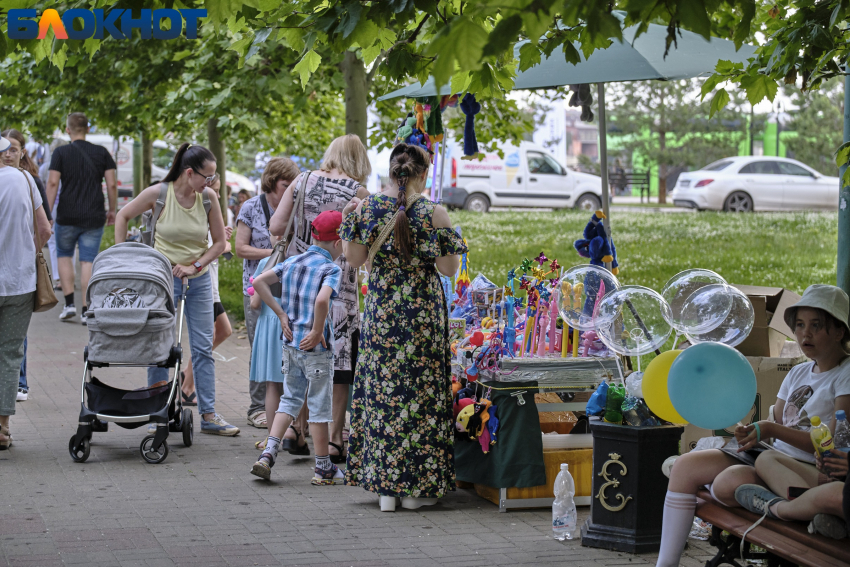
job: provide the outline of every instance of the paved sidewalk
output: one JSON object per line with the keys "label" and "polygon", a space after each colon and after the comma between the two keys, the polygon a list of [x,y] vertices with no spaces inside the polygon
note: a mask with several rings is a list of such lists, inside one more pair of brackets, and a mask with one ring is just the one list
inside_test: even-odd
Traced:
{"label": "paved sidewalk", "polygon": [[[185,449],[178,434],[169,436],[170,455],[162,465],[144,464],[137,448],[147,429],[126,430],[110,425],[109,433],[94,434],[90,459],[82,465],[70,461],[67,442],[76,429],[87,331],[77,317],[72,324],[58,322],[59,309],[34,315],[29,334],[29,370],[30,400],[18,404],[10,423],[16,445],[0,454],[0,565],[52,567],[60,565],[127,566],[333,565],[360,566],[397,565],[411,566],[450,565],[454,567],[506,565],[654,565],[655,556],[622,554],[581,547],[578,541],[561,543],[551,539],[550,510],[498,512],[497,507],[465,489],[452,493],[433,509],[380,513],[376,497],[359,488],[311,486],[313,459],[281,456],[270,484],[248,474],[257,454],[252,444],[264,437],[262,431],[246,425],[248,345],[243,332],[238,332],[217,351],[217,410],[243,430],[237,438],[223,438],[200,434],[197,414],[195,444]],[[709,553],[706,543],[692,541],[684,566],[704,565]],[[130,388],[144,385],[144,371],[136,371],[136,381],[118,377],[115,384]],[[95,374],[108,381],[121,373],[105,369]],[[588,508],[579,508],[582,523]]]}

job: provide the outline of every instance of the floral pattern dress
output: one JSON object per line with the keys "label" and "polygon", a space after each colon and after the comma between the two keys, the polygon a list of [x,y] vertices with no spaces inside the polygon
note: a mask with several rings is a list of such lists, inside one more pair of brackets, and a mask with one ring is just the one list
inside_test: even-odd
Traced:
{"label": "floral pattern dress", "polygon": [[[375,257],[368,281],[358,363],[355,375],[346,483],[386,496],[441,497],[454,486],[454,474],[450,362],[447,304],[435,262],[436,257],[466,253],[464,242],[453,230],[432,226],[434,203],[419,198],[408,213],[413,246],[411,262],[397,254],[392,233]],[[360,214],[348,214],[340,228],[341,239],[371,247],[395,211],[395,199],[378,193],[365,199]]]}

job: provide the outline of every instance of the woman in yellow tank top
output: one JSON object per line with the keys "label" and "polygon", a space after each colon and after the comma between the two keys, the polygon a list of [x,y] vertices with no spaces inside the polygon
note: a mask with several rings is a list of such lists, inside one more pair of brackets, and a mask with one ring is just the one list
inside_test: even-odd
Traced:
{"label": "woman in yellow tank top", "polygon": [[[217,179],[215,157],[207,148],[185,143],[177,151],[171,169],[163,180],[168,186],[164,207],[156,223],[155,248],[169,259],[173,268],[175,301],[185,299],[185,316],[188,324],[191,353],[202,433],[232,436],[239,434],[239,429],[225,421],[215,410],[215,366],[212,352],[214,323],[212,285],[207,266],[225,250],[225,232],[222,214],[214,191],[208,187]],[[144,190],[118,213],[115,225],[115,242],[125,242],[128,221],[155,207],[161,191],[160,183]],[[168,369],[154,368],[148,371],[149,385],[168,378]],[[183,299],[183,279],[189,282]],[[208,215],[205,209],[204,200],[211,203]],[[212,238],[212,246],[208,247],[208,233]]]}

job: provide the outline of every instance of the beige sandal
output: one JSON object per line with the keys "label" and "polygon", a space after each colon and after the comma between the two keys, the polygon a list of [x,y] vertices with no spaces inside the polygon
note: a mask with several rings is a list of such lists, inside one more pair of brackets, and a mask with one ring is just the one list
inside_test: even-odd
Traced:
{"label": "beige sandal", "polygon": [[249,415],[247,420],[248,424],[254,427],[262,429],[267,429],[267,418],[265,410],[258,410]]}
{"label": "beige sandal", "polygon": [[13,441],[8,425],[6,426],[0,426],[0,435],[4,436],[7,438],[0,441],[0,450],[5,450],[12,446],[12,441]]}

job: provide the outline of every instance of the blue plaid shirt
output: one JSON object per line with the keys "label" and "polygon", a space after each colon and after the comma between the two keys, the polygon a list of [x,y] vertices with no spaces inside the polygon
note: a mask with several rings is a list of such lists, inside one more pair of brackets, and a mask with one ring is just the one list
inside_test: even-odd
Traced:
{"label": "blue plaid shirt", "polygon": [[[296,348],[312,329],[316,299],[322,287],[327,286],[333,290],[324,329],[324,337],[328,348],[332,350],[333,338],[331,310],[332,300],[338,295],[342,271],[338,265],[334,263],[331,254],[318,246],[312,245],[305,253],[289,258],[275,267],[274,271],[282,283],[281,305],[287,315],[294,339],[290,342],[282,335],[283,344]],[[325,350],[319,342],[313,351],[321,351]]]}

